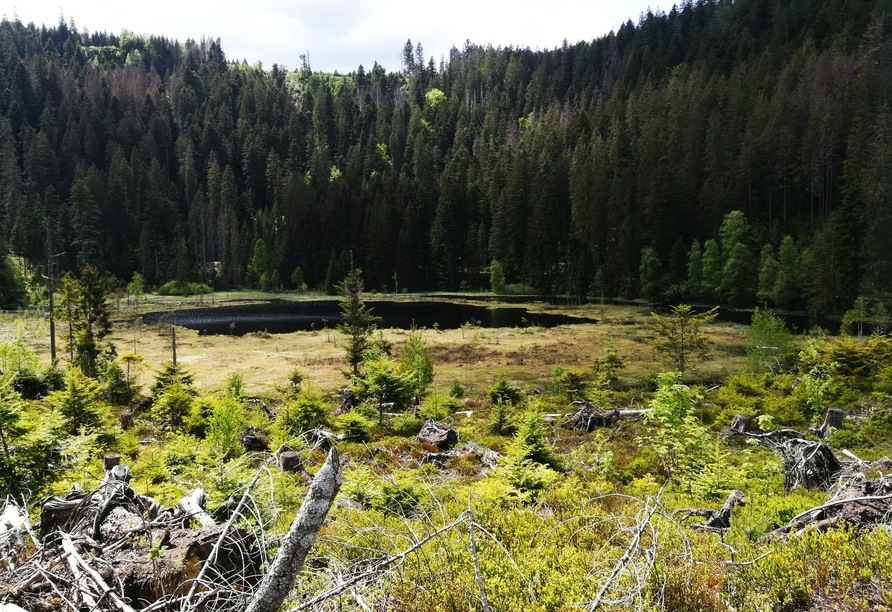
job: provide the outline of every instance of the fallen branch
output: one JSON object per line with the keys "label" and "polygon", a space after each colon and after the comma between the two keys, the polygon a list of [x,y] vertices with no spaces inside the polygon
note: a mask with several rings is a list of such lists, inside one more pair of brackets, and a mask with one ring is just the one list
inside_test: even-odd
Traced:
{"label": "fallen branch", "polygon": [[343,482],[337,450],[332,448],[325,463],[315,477],[297,515],[294,520],[273,562],[248,606],[245,612],[276,612],[281,606],[293,587],[296,575],[301,569],[307,555],[315,542],[319,530]]}

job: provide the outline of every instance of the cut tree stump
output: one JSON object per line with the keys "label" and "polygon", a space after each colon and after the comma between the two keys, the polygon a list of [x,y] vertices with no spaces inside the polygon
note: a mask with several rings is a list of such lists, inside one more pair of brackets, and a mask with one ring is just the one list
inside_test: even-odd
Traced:
{"label": "cut tree stump", "polygon": [[450,428],[446,428],[436,424],[432,419],[427,419],[416,438],[421,441],[435,446],[442,451],[447,451],[455,445],[458,441],[459,435],[457,431]]}
{"label": "cut tree stump", "polygon": [[104,458],[104,467],[105,471],[109,471],[114,467],[120,464],[121,460],[120,454],[116,453],[107,453]]}
{"label": "cut tree stump", "polygon": [[845,425],[844,424],[845,412],[838,408],[829,408],[826,413],[823,423],[819,430],[822,438],[827,439],[833,429],[837,430],[844,429]]}
{"label": "cut tree stump", "polygon": [[291,472],[300,470],[302,466],[301,458],[299,453],[295,451],[285,451],[279,455],[278,464],[281,471],[286,472]]}

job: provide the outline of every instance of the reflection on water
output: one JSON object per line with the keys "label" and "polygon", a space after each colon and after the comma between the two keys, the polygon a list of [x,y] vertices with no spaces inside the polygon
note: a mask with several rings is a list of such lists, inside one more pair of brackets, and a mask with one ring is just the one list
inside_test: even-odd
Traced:
{"label": "reflection on water", "polygon": [[[204,334],[232,334],[237,335],[264,330],[270,333],[286,333],[333,327],[341,321],[338,302],[332,300],[300,301],[273,300],[265,303],[237,305],[148,313],[142,319],[147,323],[168,323],[196,330]],[[422,328],[456,329],[467,323],[489,328],[540,326],[547,327],[579,323],[595,323],[597,320],[546,313],[532,313],[521,307],[488,308],[484,306],[461,303],[432,301],[406,302],[371,302],[365,302],[381,320],[379,327],[408,329],[413,325]]]}

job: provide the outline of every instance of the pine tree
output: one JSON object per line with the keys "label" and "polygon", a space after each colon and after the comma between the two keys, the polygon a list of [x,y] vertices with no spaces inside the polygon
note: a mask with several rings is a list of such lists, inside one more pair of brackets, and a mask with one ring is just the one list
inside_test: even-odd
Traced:
{"label": "pine tree", "polygon": [[772,291],[772,298],[776,304],[789,307],[801,299],[802,293],[801,263],[799,253],[793,239],[789,236],[785,236],[781,243],[778,253],[778,266],[776,279]]}
{"label": "pine tree", "polygon": [[718,243],[714,239],[709,239],[704,243],[704,247],[702,259],[702,286],[703,296],[709,299],[715,299],[721,286],[723,266],[721,254]]}
{"label": "pine tree", "polygon": [[655,322],[649,326],[657,336],[649,341],[655,350],[668,356],[677,370],[683,375],[693,359],[704,361],[709,359],[712,343],[704,333],[703,327],[712,321],[718,314],[718,307],[714,307],[708,311],[700,313],[695,313],[690,305],[684,304],[673,306],[671,316],[666,316],[651,312]]}
{"label": "pine tree", "polygon": [[341,295],[340,307],[343,318],[343,322],[337,326],[338,331],[346,336],[346,358],[352,368],[354,376],[359,376],[359,364],[362,363],[370,346],[370,339],[380,319],[372,314],[372,310],[365,305],[362,295],[364,287],[360,269],[354,268],[338,286],[338,290]]}
{"label": "pine tree", "polygon": [[699,241],[695,240],[692,244],[688,255],[687,274],[687,293],[693,298],[697,299],[704,295],[703,286],[703,256]]}

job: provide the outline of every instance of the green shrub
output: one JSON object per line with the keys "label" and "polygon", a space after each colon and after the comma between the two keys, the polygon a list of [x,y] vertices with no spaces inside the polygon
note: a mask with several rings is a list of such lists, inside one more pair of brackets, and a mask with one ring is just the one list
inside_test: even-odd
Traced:
{"label": "green shrub", "polygon": [[504,404],[518,405],[521,401],[523,396],[520,388],[512,385],[505,376],[500,376],[488,392],[491,403],[494,405],[501,401]]}
{"label": "green shrub", "polygon": [[[450,389],[450,396],[459,399],[465,396],[465,389],[458,380],[453,380]],[[892,374],[890,374],[890,380],[892,380]]]}
{"label": "green shrub", "polygon": [[157,289],[157,294],[164,296],[179,296],[186,297],[194,295],[210,294],[214,290],[207,285],[202,283],[187,282],[178,280],[174,280],[166,283]]}
{"label": "green shrub", "polygon": [[321,392],[312,387],[308,387],[291,400],[282,408],[277,416],[275,428],[282,436],[283,441],[298,436],[307,431],[323,426],[329,426],[329,403]]}
{"label": "green shrub", "polygon": [[390,431],[399,436],[407,437],[411,437],[418,434],[423,424],[423,419],[407,415],[394,417],[389,424]]}
{"label": "green shrub", "polygon": [[350,442],[366,442],[370,440],[372,423],[368,418],[354,411],[338,417],[336,423],[342,432],[344,440]]}
{"label": "green shrub", "polygon": [[508,448],[506,453],[507,457],[517,465],[527,462],[537,463],[559,471],[561,467],[561,463],[554,449],[545,439],[545,430],[541,414],[535,411],[528,411],[522,416],[519,428],[515,439]]}
{"label": "green shrub", "polygon": [[203,444],[204,450],[208,458],[215,462],[225,461],[237,457],[243,453],[243,448],[241,444],[241,432],[244,426],[244,410],[241,404],[231,397],[224,397],[213,401],[212,408],[208,421],[207,435]]}

